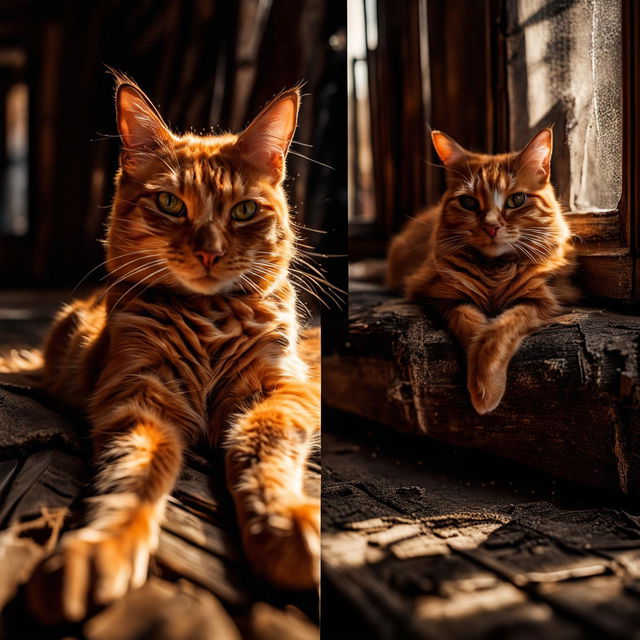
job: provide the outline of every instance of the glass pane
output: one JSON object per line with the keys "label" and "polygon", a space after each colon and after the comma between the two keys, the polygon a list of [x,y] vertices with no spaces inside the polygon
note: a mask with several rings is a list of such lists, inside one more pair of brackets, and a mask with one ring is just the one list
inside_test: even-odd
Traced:
{"label": "glass pane", "polygon": [[539,128],[553,124],[555,138],[553,168],[554,183],[563,202],[573,213],[616,209],[621,196],[622,184],[622,137],[621,36],[621,0],[509,0],[507,48],[510,138],[516,148],[524,145]]}
{"label": "glass pane", "polygon": [[350,142],[349,147],[350,160],[349,165],[349,191],[351,200],[349,208],[349,218],[351,222],[370,223],[375,221],[373,168],[373,156],[372,152],[368,65],[367,60],[367,50],[375,49],[377,45],[377,26],[375,20],[375,3],[371,0],[355,0],[348,4],[348,49],[349,71],[348,77]]}

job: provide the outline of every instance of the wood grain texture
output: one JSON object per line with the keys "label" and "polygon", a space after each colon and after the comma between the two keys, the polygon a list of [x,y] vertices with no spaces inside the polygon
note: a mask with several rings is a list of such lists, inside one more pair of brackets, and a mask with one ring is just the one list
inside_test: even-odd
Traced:
{"label": "wood grain texture", "polygon": [[640,520],[637,514],[637,501],[575,485],[488,455],[393,431],[345,414],[331,412],[332,426],[323,438],[323,611],[333,611],[323,622],[323,636],[340,638],[458,640],[546,638],[580,640],[635,637],[640,614],[637,580],[640,563]]}
{"label": "wood grain texture", "polygon": [[575,309],[526,339],[509,367],[506,395],[499,407],[489,415],[479,417],[470,404],[465,383],[466,370],[463,353],[434,315],[419,306],[406,303],[373,286],[351,293],[349,342],[324,359],[323,395],[330,406],[387,424],[401,431],[416,432],[454,444],[485,449],[569,479],[631,493],[640,491],[639,447],[638,436],[640,397],[638,379],[640,318],[591,309]]}

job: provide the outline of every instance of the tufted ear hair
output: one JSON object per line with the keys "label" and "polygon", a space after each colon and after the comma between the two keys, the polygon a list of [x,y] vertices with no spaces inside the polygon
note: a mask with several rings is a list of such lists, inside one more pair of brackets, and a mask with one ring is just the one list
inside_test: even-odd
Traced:
{"label": "tufted ear hair", "polygon": [[239,136],[236,144],[241,153],[253,163],[262,169],[278,183],[285,178],[285,159],[288,151],[296,128],[300,99],[300,93],[298,87],[282,93],[269,103]]}
{"label": "tufted ear hair", "polygon": [[553,147],[553,134],[551,128],[544,128],[535,135],[518,155],[516,159],[516,164],[521,174],[525,174],[533,181],[542,184],[546,184],[550,179],[550,165]]}
{"label": "tufted ear hair", "polygon": [[155,107],[144,93],[134,82],[123,76],[117,76],[116,99],[116,116],[118,129],[125,149],[138,149],[152,147],[165,140],[171,139],[172,135]]}
{"label": "tufted ear hair", "polygon": [[431,134],[432,141],[437,154],[444,165],[448,168],[460,163],[470,153],[466,150],[446,134],[435,129]]}

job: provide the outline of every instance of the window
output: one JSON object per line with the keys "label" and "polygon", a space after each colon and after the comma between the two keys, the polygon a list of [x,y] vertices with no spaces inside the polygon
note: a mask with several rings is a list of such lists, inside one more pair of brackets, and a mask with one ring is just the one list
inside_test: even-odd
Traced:
{"label": "window", "polygon": [[424,168],[427,151],[426,125],[428,101],[424,99],[428,91],[426,0],[399,3],[388,0],[358,0],[349,4],[350,83],[349,87],[351,160],[350,257],[360,258],[384,255],[388,240],[399,220],[415,211],[416,203],[424,203],[427,178]]}
{"label": "window", "polygon": [[367,2],[357,2],[349,3],[348,28],[349,32],[348,45],[348,59],[349,127],[350,135],[348,151],[350,156],[349,160],[349,191],[350,195],[349,214],[351,224],[372,224],[375,220],[375,197],[373,167],[373,155],[371,142],[371,120],[368,71],[367,51],[374,51],[377,46],[377,26],[375,18],[375,2],[371,0]]}

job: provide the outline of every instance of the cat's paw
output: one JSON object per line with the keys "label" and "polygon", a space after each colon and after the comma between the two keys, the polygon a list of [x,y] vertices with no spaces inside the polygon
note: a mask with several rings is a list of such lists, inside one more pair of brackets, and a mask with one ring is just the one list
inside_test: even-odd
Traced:
{"label": "cat's paw", "polygon": [[149,558],[156,545],[156,534],[148,524],[133,523],[110,532],[87,528],[70,532],[63,537],[57,549],[38,566],[27,587],[26,595],[28,606],[41,622],[49,624],[65,621],[81,621],[93,609],[110,603],[126,594],[129,590],[141,587],[147,580]]}
{"label": "cat's paw", "polygon": [[467,386],[472,404],[477,413],[483,415],[492,411],[499,405],[504,395],[506,387],[506,370],[504,371],[495,371],[490,374],[483,372],[470,373],[468,376]]}
{"label": "cat's paw", "polygon": [[506,389],[506,378],[508,362],[504,360],[504,352],[497,338],[493,332],[489,332],[472,344],[468,356],[468,365],[467,386],[472,404],[477,413],[483,415],[492,411],[500,404]]}
{"label": "cat's paw", "polygon": [[275,585],[288,589],[310,589],[318,586],[320,575],[320,506],[319,501],[308,498],[301,502],[285,503],[271,507],[265,515],[251,517],[243,527],[244,548],[251,564],[256,572]]}

